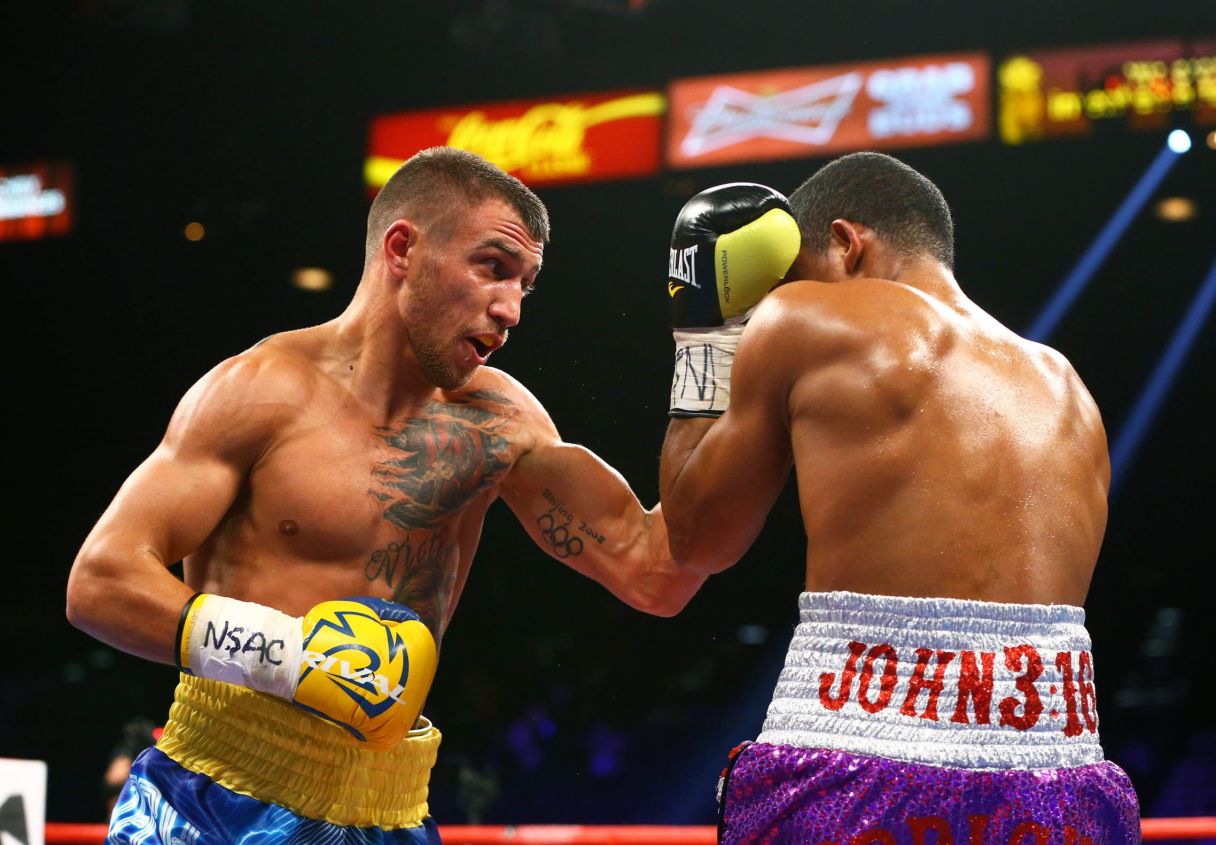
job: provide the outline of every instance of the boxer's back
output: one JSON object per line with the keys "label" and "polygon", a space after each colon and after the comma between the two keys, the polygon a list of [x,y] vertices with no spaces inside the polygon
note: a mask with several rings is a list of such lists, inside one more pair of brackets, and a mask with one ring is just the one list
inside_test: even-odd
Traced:
{"label": "boxer's back", "polygon": [[815,345],[805,360],[791,359],[790,426],[803,517],[808,535],[807,589],[919,596],[944,596],[1006,602],[1083,604],[1105,528],[1109,467],[1101,418],[1087,390],[1062,355],[1020,338],[959,294],[942,301],[909,286],[881,280],[861,280],[835,284],[797,283],[779,289],[792,330]]}

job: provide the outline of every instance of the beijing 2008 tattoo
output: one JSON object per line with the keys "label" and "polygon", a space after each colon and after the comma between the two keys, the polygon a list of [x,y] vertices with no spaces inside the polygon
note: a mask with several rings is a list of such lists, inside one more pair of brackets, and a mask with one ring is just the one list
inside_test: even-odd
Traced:
{"label": "beijing 2008 tattoo", "polygon": [[[547,487],[542,494],[551,507],[537,518],[537,523],[541,529],[541,537],[557,557],[562,558],[580,555],[584,549],[584,540],[571,534],[580,531],[602,546],[605,538],[585,521],[577,518],[565,506]],[[578,527],[573,527],[576,521]]]}
{"label": "beijing 2008 tattoo", "polygon": [[378,463],[372,474],[377,487],[368,492],[384,505],[382,516],[405,533],[401,540],[375,552],[365,565],[365,576],[372,582],[383,580],[393,591],[393,599],[413,609],[438,637],[456,580],[458,548],[450,536],[450,518],[460,513],[475,496],[494,485],[508,469],[508,440],[498,433],[508,416],[485,406],[489,403],[510,407],[512,402],[500,393],[484,390],[471,392],[462,403],[429,402],[419,416],[399,426],[381,428],[376,433],[396,456]]}

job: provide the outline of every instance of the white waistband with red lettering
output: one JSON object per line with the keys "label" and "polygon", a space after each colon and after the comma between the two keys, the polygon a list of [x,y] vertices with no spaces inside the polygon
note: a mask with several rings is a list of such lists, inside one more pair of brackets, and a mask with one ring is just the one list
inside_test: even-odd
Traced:
{"label": "white waistband with red lettering", "polygon": [[880,596],[843,592],[801,593],[800,618],[758,742],[831,749],[927,764],[972,769],[1017,769],[1073,767],[1101,761],[1090,637],[1084,625],[1084,610],[1075,606],[1008,604],[954,599]]}

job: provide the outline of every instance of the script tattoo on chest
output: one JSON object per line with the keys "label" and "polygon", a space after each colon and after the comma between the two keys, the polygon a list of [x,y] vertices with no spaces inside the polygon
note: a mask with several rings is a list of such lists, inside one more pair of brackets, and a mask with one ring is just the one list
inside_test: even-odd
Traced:
{"label": "script tattoo on chest", "polygon": [[398,426],[377,429],[377,435],[389,448],[391,456],[377,464],[373,472],[374,488],[369,492],[383,505],[382,517],[404,532],[403,539],[373,553],[365,565],[365,575],[370,582],[384,581],[393,591],[393,599],[413,609],[439,638],[457,577],[458,545],[453,539],[452,521],[476,495],[493,486],[509,468],[509,440],[500,432],[509,418],[513,402],[495,391],[473,391],[461,403],[429,402],[419,416]]}

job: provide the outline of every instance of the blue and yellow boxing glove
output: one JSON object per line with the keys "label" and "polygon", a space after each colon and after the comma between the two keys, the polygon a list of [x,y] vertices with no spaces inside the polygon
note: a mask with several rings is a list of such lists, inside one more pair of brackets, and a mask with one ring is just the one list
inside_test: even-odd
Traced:
{"label": "blue and yellow boxing glove", "polygon": [[179,667],[185,673],[236,684],[277,696],[342,727],[373,750],[390,750],[405,737],[418,719],[437,667],[437,648],[432,634],[416,613],[402,605],[369,596],[320,602],[303,617],[293,617],[267,606],[200,592],[184,606],[176,644]]}
{"label": "blue and yellow boxing glove", "polygon": [[668,290],[676,353],[669,414],[674,417],[720,416],[729,404],[731,367],[738,340],[751,310],[785,276],[801,246],[801,236],[786,196],[762,184],[740,182],[720,185],[698,193],[683,206],[674,225],[669,256]]}

